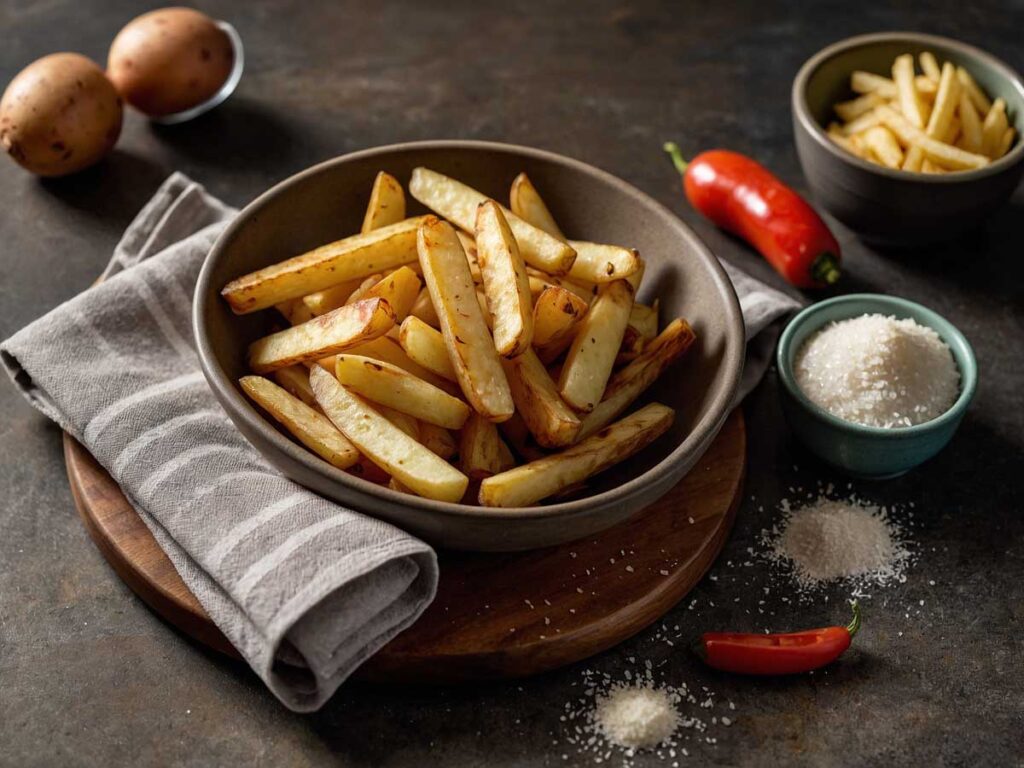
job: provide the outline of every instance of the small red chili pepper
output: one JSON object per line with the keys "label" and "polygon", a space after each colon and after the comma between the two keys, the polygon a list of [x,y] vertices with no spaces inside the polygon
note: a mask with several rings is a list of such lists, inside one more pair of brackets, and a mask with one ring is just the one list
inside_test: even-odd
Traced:
{"label": "small red chili pepper", "polygon": [[723,671],[753,675],[780,675],[800,673],[820,668],[834,661],[846,651],[861,624],[861,614],[858,604],[855,600],[851,605],[854,619],[845,627],[837,626],[784,634],[728,633],[705,633],[693,649],[709,666]]}
{"label": "small red chili pepper", "polygon": [[756,161],[737,153],[724,150],[713,150],[702,153],[688,163],[683,158],[677,145],[669,141],[664,146],[682,176],[685,194],[694,207],[718,226],[742,238],[758,250],[773,267],[794,286],[802,288],[819,288],[836,282],[840,276],[840,246],[822,219],[804,199]]}

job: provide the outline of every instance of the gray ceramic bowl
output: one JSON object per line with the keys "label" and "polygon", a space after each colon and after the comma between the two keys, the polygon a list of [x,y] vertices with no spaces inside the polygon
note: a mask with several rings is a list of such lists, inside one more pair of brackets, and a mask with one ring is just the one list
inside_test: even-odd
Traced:
{"label": "gray ceramic bowl", "polygon": [[[485,142],[434,141],[391,146],[354,153],[320,164],[279,184],[247,206],[219,238],[202,269],[195,295],[194,326],[202,364],[212,389],[239,429],[281,473],[329,498],[398,525],[440,546],[475,550],[517,550],[549,545],[583,537],[630,517],[672,488],[703,454],[727,417],[742,370],[744,346],[743,321],[733,289],[717,260],[686,225],[659,204],[623,181],[578,161],[537,150]],[[544,195],[559,223],[569,234],[638,247],[649,265],[640,299],[660,297],[662,319],[685,315],[695,329],[699,342],[642,399],[660,401],[677,409],[676,424],[665,436],[629,461],[595,478],[590,496],[543,506],[502,510],[438,502],[398,493],[333,468],[283,435],[240,392],[235,381],[246,372],[244,356],[248,343],[267,332],[273,312],[235,317],[218,294],[230,279],[358,231],[373,179],[383,169],[406,184],[414,167],[422,165],[451,175],[503,201],[514,177],[525,170]],[[425,211],[410,198],[410,216]]]}
{"label": "gray ceramic bowl", "polygon": [[[881,479],[898,476],[929,459],[945,447],[957,429],[974,395],[977,384],[977,365],[972,348],[961,332],[947,320],[924,306],[901,298],[877,294],[852,294],[823,301],[806,308],[792,319],[781,336],[777,350],[776,362],[782,384],[782,404],[788,423],[798,439],[823,460],[854,476]],[[859,425],[838,418],[811,401],[798,386],[793,370],[795,358],[806,339],[829,323],[873,313],[912,319],[935,330],[950,348],[961,375],[959,397],[945,413],[930,421],[910,427],[889,429]]]}
{"label": "gray ceramic bowl", "polygon": [[[803,64],[792,86],[792,110],[796,148],[808,184],[818,201],[866,240],[894,246],[917,246],[939,242],[973,228],[1012,194],[1024,172],[1024,144],[1019,137],[1024,130],[1024,81],[1008,66],[977,48],[943,37],[903,32],[855,36],[828,47]],[[1001,97],[1006,100],[1009,119],[1018,134],[1014,147],[1002,158],[976,171],[935,175],[889,170],[852,156],[829,139],[824,129],[835,118],[831,106],[854,96],[848,85],[853,70],[863,70],[889,76],[894,58],[903,53],[931,50],[941,62],[946,60],[965,67],[992,98]]]}

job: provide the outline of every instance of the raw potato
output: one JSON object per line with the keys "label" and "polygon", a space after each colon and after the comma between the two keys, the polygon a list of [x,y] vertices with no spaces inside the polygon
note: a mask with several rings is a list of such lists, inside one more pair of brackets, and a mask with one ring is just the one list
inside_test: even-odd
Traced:
{"label": "raw potato", "polygon": [[346,469],[354,465],[359,459],[359,452],[334,425],[328,418],[268,379],[258,376],[245,376],[238,382],[245,393],[302,443],[326,461],[341,469]]}
{"label": "raw potato", "polygon": [[[474,230],[477,206],[488,198],[483,194],[455,180],[425,168],[415,168],[408,188],[412,196],[468,233]],[[519,246],[523,259],[533,266],[555,275],[567,273],[575,258],[575,251],[568,245],[524,221],[509,211],[503,211]]]}
{"label": "raw potato", "polygon": [[358,301],[373,298],[380,298],[386,300],[395,313],[396,323],[400,323],[406,318],[419,294],[421,287],[421,282],[418,276],[408,266],[403,266],[372,284],[358,296]]}
{"label": "raw potato", "polygon": [[594,283],[606,283],[618,279],[626,278],[634,274],[640,269],[641,261],[638,254],[635,250],[609,245],[578,241],[569,241],[578,254],[569,273],[570,278],[579,281]]}
{"label": "raw potato", "polygon": [[524,355],[503,363],[517,410],[522,417],[531,433],[540,445],[549,448],[563,447],[574,442],[581,427],[580,420],[560,397],[554,382],[533,350],[528,350]]}
{"label": "raw potato", "polygon": [[647,446],[669,429],[674,419],[674,411],[666,406],[652,403],[565,451],[540,459],[482,480],[479,496],[480,504],[493,507],[516,507],[529,506],[590,477],[622,461]]}
{"label": "raw potato", "polygon": [[296,365],[279,369],[273,372],[273,376],[277,384],[312,408],[319,408],[309,384],[309,373],[307,368],[301,365]]}
{"label": "raw potato", "polygon": [[514,357],[529,349],[533,336],[533,310],[528,276],[517,243],[499,206],[493,201],[486,201],[478,207],[475,232],[478,258],[483,281],[487,305],[492,317],[493,338],[496,350],[503,357]]}
{"label": "raw potato", "polygon": [[236,314],[250,313],[290,299],[298,298],[356,278],[361,279],[385,269],[396,268],[416,260],[416,231],[426,216],[407,220],[364,234],[356,235],[322,246],[311,251],[246,275],[228,283],[221,293]]}
{"label": "raw potato", "polygon": [[502,472],[514,466],[514,459],[508,448],[501,439],[495,424],[474,413],[467,422],[461,433],[459,448],[460,465],[463,472],[473,479],[482,479]]}
{"label": "raw potato", "polygon": [[470,409],[465,403],[402,369],[384,362],[356,355],[338,354],[336,361],[335,375],[339,382],[352,391],[369,400],[426,422],[450,429],[460,429],[470,414]]}
{"label": "raw potato", "polygon": [[270,335],[252,343],[249,348],[249,366],[256,373],[266,373],[285,366],[316,360],[351,348],[361,343],[384,335],[394,324],[394,314],[387,302],[379,298],[345,306],[300,325]]}
{"label": "raw potato", "polygon": [[386,172],[380,171],[375,180],[361,230],[363,234],[390,225],[395,224],[406,218],[406,205],[404,192],[399,181]]}
{"label": "raw potato", "polygon": [[452,226],[431,216],[418,231],[418,251],[425,281],[437,313],[446,345],[461,388],[475,410],[489,420],[499,422],[509,418],[514,410],[510,390],[491,337],[482,314],[463,249]]}
{"label": "raw potato", "polygon": [[617,280],[603,286],[576,333],[560,375],[559,391],[563,399],[577,411],[590,412],[600,401],[617,356],[630,315],[633,301],[633,289],[626,280]]}
{"label": "raw potato", "polygon": [[453,503],[461,500],[468,484],[467,477],[428,449],[404,433],[357,396],[349,392],[330,374],[315,366],[310,372],[310,384],[323,411],[354,445],[358,450],[391,476],[420,496]]}
{"label": "raw potato", "polygon": [[510,192],[510,208],[515,215],[539,229],[564,242],[566,238],[552,216],[547,206],[526,174],[521,172],[513,182]]}
{"label": "raw potato", "polygon": [[451,381],[457,381],[457,376],[448,353],[442,333],[433,328],[415,316],[409,316],[401,325],[399,341],[406,354],[416,363],[435,374]]}
{"label": "raw potato", "polygon": [[122,121],[122,104],[116,90],[98,66],[86,57],[73,53],[57,53],[39,59],[20,72],[9,84],[0,103],[0,143],[15,162],[34,174],[49,177],[71,174],[93,165],[108,153],[119,137]]}

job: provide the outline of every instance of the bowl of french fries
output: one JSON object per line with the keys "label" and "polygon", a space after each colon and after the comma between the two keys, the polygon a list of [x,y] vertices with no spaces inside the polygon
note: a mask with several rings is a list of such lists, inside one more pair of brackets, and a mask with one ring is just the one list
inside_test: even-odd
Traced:
{"label": "bowl of french fries", "polygon": [[808,184],[818,201],[866,240],[897,246],[918,246],[941,242],[972,229],[1010,197],[1024,174],[1024,82],[1013,69],[980,49],[945,37],[896,32],[859,36],[831,45],[806,62],[793,82],[792,103],[796,147]]}
{"label": "bowl of french fries", "polygon": [[204,264],[196,290],[194,322],[201,362],[214,392],[242,433],[284,475],[342,504],[398,525],[442,547],[475,550],[522,550],[581,538],[628,518],[671,489],[702,455],[728,416],[742,369],[744,332],[735,293],[716,259],[678,218],[630,185],[588,165],[547,152],[486,142],[440,141],[371,149],[328,161],[282,182],[246,207],[220,237]]}

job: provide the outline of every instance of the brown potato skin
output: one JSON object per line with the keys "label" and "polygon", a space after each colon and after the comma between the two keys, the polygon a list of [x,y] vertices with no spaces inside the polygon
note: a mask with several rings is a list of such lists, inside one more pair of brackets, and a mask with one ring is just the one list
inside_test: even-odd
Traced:
{"label": "brown potato skin", "polygon": [[211,98],[227,80],[234,62],[234,54],[229,37],[206,15],[190,8],[165,8],[146,13],[129,22],[118,34],[111,46],[108,57],[108,76],[128,103],[148,116],[159,117],[189,109]]}
{"label": "brown potato skin", "polygon": [[86,57],[73,53],[55,53],[37,60],[20,72],[10,83],[0,101],[0,143],[15,162],[37,175],[51,177],[68,175],[93,165],[109,152],[119,138],[123,114],[122,101],[116,90],[98,66]]}

